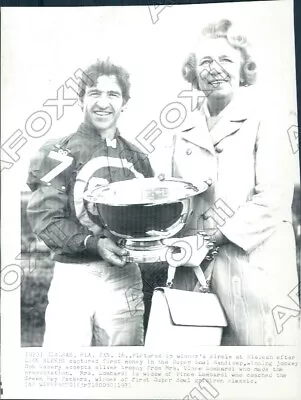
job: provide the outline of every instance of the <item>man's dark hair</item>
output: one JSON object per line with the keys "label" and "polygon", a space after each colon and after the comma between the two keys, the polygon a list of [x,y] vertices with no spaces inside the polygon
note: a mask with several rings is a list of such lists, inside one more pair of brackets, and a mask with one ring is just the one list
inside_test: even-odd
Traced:
{"label": "man's dark hair", "polygon": [[92,64],[83,71],[82,77],[82,81],[80,85],[81,89],[79,96],[80,101],[82,101],[85,94],[87,86],[90,87],[96,85],[98,77],[103,75],[110,76],[115,76],[118,83],[121,89],[123,98],[126,104],[130,97],[130,88],[129,73],[122,67],[113,63],[108,57],[105,61],[98,59]]}

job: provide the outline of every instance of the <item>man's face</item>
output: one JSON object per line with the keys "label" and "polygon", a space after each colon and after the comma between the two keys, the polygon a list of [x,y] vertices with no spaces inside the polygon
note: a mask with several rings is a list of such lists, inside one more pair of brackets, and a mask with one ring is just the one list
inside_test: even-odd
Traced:
{"label": "man's face", "polygon": [[233,94],[239,86],[240,82],[241,56],[240,51],[232,47],[225,38],[204,39],[197,54],[197,69],[198,81],[200,89],[212,99],[215,98],[223,98],[232,97]]}
{"label": "man's face", "polygon": [[102,75],[98,77],[96,84],[91,87],[87,87],[82,103],[85,122],[93,126],[98,132],[104,132],[110,129],[116,129],[116,125],[122,109],[124,102],[122,95],[122,91],[115,76],[113,75],[108,76],[106,75]]}

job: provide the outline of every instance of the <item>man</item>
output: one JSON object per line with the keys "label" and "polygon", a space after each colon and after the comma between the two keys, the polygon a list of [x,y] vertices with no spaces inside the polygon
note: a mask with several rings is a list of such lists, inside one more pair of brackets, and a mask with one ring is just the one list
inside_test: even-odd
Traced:
{"label": "man", "polygon": [[83,114],[83,122],[75,133],[60,140],[52,140],[47,142],[31,162],[27,184],[33,192],[27,210],[30,223],[34,233],[53,251],[53,257],[55,261],[54,274],[48,294],[48,304],[45,317],[46,326],[43,346],[51,346],[130,345],[143,345],[143,315],[144,311],[141,276],[138,265],[124,262],[126,251],[118,246],[102,225],[101,220],[91,205],[87,204],[83,198],[85,190],[108,183],[136,178],[151,177],[153,173],[147,157],[134,146],[120,136],[116,123],[129,98],[130,83],[128,73],[121,67],[113,64],[110,60],[102,61],[98,60],[84,71],[85,77],[79,99]]}

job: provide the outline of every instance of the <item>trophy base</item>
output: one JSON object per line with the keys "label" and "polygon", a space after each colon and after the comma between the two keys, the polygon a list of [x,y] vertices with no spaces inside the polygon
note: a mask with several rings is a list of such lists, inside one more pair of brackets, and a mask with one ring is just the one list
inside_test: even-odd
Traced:
{"label": "trophy base", "polygon": [[121,242],[121,247],[126,249],[130,253],[126,257],[126,261],[128,262],[147,263],[151,263],[162,262],[166,261],[166,255],[168,247],[163,244],[160,240],[150,241],[135,241],[127,239]]}

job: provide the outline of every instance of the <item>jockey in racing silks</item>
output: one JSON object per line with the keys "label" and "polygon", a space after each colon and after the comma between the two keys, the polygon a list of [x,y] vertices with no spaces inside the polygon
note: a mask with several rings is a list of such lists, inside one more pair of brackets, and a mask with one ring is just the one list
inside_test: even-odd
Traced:
{"label": "jockey in racing silks", "polygon": [[138,264],[125,262],[126,250],[120,248],[103,226],[93,207],[89,207],[83,198],[85,190],[108,183],[136,178],[153,177],[153,172],[147,156],[120,135],[116,125],[119,117],[129,98],[129,75],[122,67],[115,65],[109,60],[103,61],[98,60],[84,71],[85,77],[82,82],[79,102],[83,112],[83,122],[75,133],[60,140],[49,140],[31,161],[27,183],[33,192],[27,208],[28,216],[33,231],[52,251],[52,256],[55,261],[54,272],[48,295],[48,304],[45,316],[45,330],[43,346],[126,346],[143,345],[143,317],[144,309],[141,274]]}

